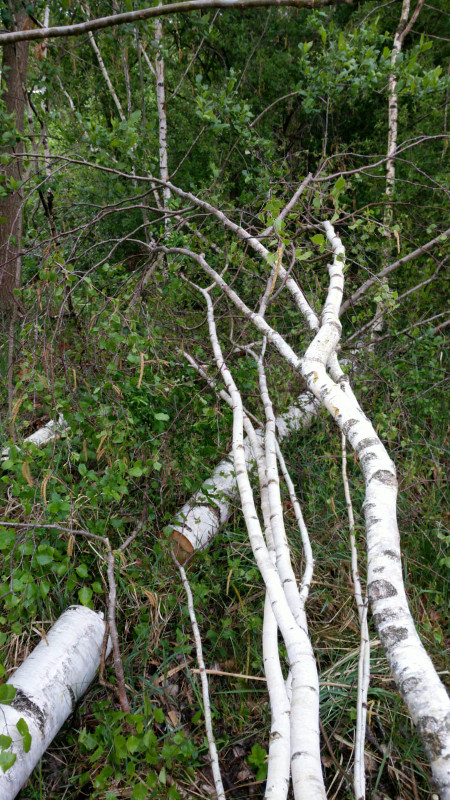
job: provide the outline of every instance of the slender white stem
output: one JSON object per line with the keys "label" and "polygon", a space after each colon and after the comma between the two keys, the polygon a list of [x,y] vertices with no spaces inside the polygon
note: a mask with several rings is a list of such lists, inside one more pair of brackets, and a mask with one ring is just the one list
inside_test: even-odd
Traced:
{"label": "slender white stem", "polygon": [[[270,254],[267,248],[256,238],[250,235],[248,231],[241,226],[233,222],[220,210],[206,201],[197,197],[190,192],[186,192],[169,181],[169,186],[172,192],[201,208],[213,215],[227,228],[233,232],[265,260],[268,261]],[[292,296],[297,306],[306,320],[311,330],[316,330],[318,326],[318,319],[297,283],[291,276],[287,276],[286,270],[281,263],[278,273],[281,279],[285,280],[285,284]]]}
{"label": "slender white stem", "polygon": [[[263,644],[263,660],[271,709],[271,730],[269,742],[268,767],[265,795],[266,800],[282,800],[287,796],[290,772],[290,700],[287,696],[283,674],[280,661],[278,643],[278,626],[266,591],[264,611],[262,640]],[[243,424],[257,465],[261,497],[261,507],[264,523],[264,533],[268,549],[274,559],[273,539],[271,526],[267,482],[267,475],[264,451],[261,443],[263,431],[255,430],[247,414],[244,414]],[[183,353],[187,359],[197,370],[212,388],[217,391],[216,384],[188,353]],[[232,401],[230,395],[222,389],[220,396],[232,407]]]}
{"label": "slender white stem", "polygon": [[[305,562],[299,595],[301,606],[304,613],[304,607],[309,593],[314,569],[314,560],[308,531],[303,516],[300,504],[296,495],[295,488],[286,465],[285,461],[280,449],[278,442],[276,442],[276,451],[282,474],[287,487],[301,536]],[[307,628],[306,614],[302,627]]]}
{"label": "slender white stem", "polygon": [[[122,106],[113,86],[98,46],[92,32],[88,30],[88,37],[92,48],[96,56],[101,71],[117,109],[121,121],[125,121],[125,115],[123,111]],[[85,6],[83,10],[86,15],[90,16],[89,6]]]}
{"label": "slender white stem", "polygon": [[354,516],[347,470],[346,436],[342,433],[341,443],[342,447],[342,474],[349,525],[352,575],[355,599],[357,607],[360,626],[360,649],[358,663],[357,708],[357,714],[355,738],[354,765],[354,788],[356,800],[365,800],[366,792],[364,752],[365,748],[365,738],[367,711],[367,699],[370,677],[370,645],[367,618],[367,597],[363,598],[358,566],[358,558],[356,545]]}
{"label": "slender white stem", "polygon": [[173,559],[178,567],[184,588],[186,593],[189,615],[195,642],[197,658],[201,682],[205,721],[205,726],[211,762],[211,767],[217,796],[217,800],[226,800],[221,774],[212,723],[211,709],[209,695],[208,680],[203,655],[201,638],[196,616],[191,588],[183,566]]}

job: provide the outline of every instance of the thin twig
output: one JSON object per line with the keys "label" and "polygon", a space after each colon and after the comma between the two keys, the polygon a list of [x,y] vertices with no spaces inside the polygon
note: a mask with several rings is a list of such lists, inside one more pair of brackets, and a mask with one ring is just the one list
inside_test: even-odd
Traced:
{"label": "thin twig", "polygon": [[202,645],[200,633],[196,617],[191,589],[184,568],[178,561],[175,554],[171,551],[172,560],[179,571],[186,594],[188,607],[195,643],[201,681],[205,720],[205,726],[208,743],[214,782],[217,795],[217,800],[226,800],[223,785],[215,740],[213,730],[209,695],[207,674],[203,658]]}

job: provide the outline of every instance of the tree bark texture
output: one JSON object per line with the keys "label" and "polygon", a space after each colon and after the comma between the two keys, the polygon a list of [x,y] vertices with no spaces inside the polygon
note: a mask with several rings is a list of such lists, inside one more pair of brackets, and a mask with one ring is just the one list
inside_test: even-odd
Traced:
{"label": "tree bark texture", "polygon": [[[4,46],[2,62],[2,78],[4,85],[4,100],[7,113],[12,116],[13,123],[19,135],[13,147],[3,149],[3,153],[13,156],[10,162],[4,169],[5,180],[2,185],[11,179],[18,183],[22,181],[23,167],[24,141],[20,138],[24,132],[25,108],[25,88],[29,47],[28,42],[12,42]],[[20,187],[8,192],[6,197],[0,199],[0,314],[10,316],[14,301],[13,290],[20,285],[21,264],[20,259],[20,244],[22,229],[22,191]],[[27,27],[28,17],[24,10],[19,9],[16,14],[16,25],[19,32]]]}

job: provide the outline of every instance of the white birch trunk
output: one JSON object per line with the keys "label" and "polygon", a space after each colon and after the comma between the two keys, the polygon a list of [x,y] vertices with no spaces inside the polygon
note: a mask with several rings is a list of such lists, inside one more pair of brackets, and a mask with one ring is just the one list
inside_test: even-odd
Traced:
{"label": "white birch trunk", "polygon": [[[170,188],[167,184],[169,178],[167,152],[167,124],[165,95],[164,61],[160,49],[162,45],[163,34],[162,21],[158,18],[155,24],[156,42],[157,40],[158,50],[155,63],[157,104],[159,121],[159,153],[160,177],[163,184],[162,190],[164,210],[166,210],[171,196]],[[165,216],[166,227],[169,219]]]}
{"label": "white birch trunk", "polygon": [[[101,615],[85,607],[72,605],[58,620],[29,656],[9,680],[7,684],[15,687],[17,693],[10,704],[0,704],[0,734],[11,737],[12,741],[10,748],[17,757],[14,764],[4,773],[0,768],[0,800],[13,800],[68,717],[73,711],[78,701],[94,678],[100,664],[105,632],[105,624]],[[32,738],[29,752],[24,751],[23,739],[16,726],[20,719],[25,720]]]}

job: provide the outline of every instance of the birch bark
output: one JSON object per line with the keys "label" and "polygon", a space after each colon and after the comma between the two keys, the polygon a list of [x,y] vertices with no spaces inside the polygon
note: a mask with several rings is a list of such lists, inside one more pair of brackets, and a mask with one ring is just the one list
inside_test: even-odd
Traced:
{"label": "birch bark", "polygon": [[[0,769],[0,795],[3,800],[13,800],[29,776],[43,754],[94,678],[100,664],[105,628],[102,616],[85,607],[71,606],[57,621],[47,634],[46,641],[42,640],[9,680],[8,684],[14,686],[16,691],[14,699],[8,704],[0,704],[0,733],[12,739],[11,750],[17,757],[12,767],[5,773]],[[31,738],[31,748],[25,753],[22,737],[16,726],[21,718],[26,721]]]}
{"label": "birch bark", "polygon": [[[162,21],[158,18],[155,24],[155,30],[158,49],[155,62],[156,84],[157,103],[159,122],[159,153],[160,177],[163,184],[162,190],[164,211],[166,212],[171,195],[171,191],[168,185],[169,178],[167,152],[167,120],[166,113],[165,92],[164,61],[161,49],[163,37]],[[165,216],[165,226],[167,227],[169,219]]]}

